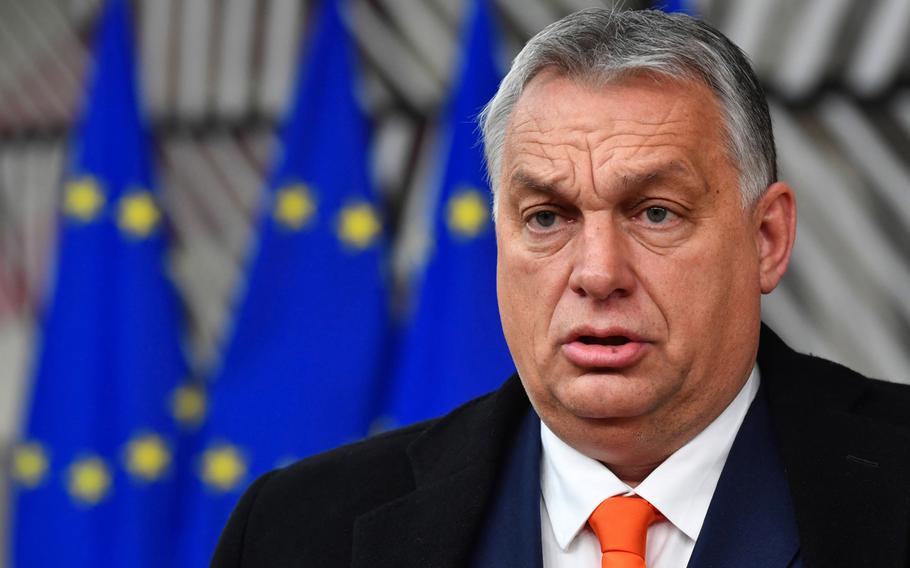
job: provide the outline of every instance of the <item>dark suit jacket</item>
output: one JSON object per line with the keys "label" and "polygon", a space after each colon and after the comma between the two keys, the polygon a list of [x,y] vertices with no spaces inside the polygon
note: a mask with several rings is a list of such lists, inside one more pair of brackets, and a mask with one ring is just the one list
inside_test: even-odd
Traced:
{"label": "dark suit jacket", "polygon": [[[261,477],[247,491],[231,517],[215,553],[213,567],[289,566],[420,567],[465,565],[471,557],[504,460],[530,407],[518,377],[512,377],[498,391],[462,406],[446,416],[318,455]],[[768,412],[791,496],[799,535],[801,557],[806,567],[851,566],[910,567],[910,387],[867,379],[840,365],[794,352],[769,330],[763,327],[758,358]]]}

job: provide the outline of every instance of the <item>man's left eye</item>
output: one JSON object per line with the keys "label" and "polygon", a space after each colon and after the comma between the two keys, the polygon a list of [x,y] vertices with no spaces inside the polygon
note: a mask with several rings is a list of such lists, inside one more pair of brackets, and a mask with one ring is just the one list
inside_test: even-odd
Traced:
{"label": "man's left eye", "polygon": [[674,219],[676,215],[667,208],[657,206],[653,206],[647,208],[644,212],[646,219],[650,222],[656,224],[663,224]]}

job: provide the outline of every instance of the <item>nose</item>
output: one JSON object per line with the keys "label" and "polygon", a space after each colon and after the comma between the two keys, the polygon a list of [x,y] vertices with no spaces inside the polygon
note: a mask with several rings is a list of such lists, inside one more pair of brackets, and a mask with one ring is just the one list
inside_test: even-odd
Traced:
{"label": "nose", "polygon": [[590,218],[585,220],[582,229],[575,243],[575,255],[573,268],[569,281],[570,289],[579,296],[601,301],[628,296],[634,288],[635,280],[628,248],[627,237],[612,219],[596,219]]}

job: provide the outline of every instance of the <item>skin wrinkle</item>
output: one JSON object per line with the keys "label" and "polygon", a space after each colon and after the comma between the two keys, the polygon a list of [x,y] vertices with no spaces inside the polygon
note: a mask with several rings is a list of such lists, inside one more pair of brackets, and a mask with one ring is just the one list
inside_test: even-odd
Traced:
{"label": "skin wrinkle", "polygon": [[597,134],[596,132],[588,132],[584,134],[584,139],[586,143],[586,153],[589,176],[589,180],[588,181],[591,187],[596,189],[598,185],[596,179],[597,170],[594,164],[595,148],[599,148],[606,142],[602,140],[599,144],[595,144],[592,148],[591,137]]}
{"label": "skin wrinkle", "polygon": [[[773,290],[789,259],[788,223],[793,214],[792,194],[784,184],[773,184],[753,210],[742,210],[737,169],[730,162],[723,144],[723,118],[713,95],[701,84],[680,81],[654,82],[634,78],[593,90],[576,82],[544,73],[531,80],[517,104],[506,132],[498,179],[502,194],[497,204],[498,294],[505,335],[531,402],[544,422],[565,442],[607,465],[622,478],[634,484],[716,417],[735,395],[747,377],[757,349],[760,292]],[[609,369],[579,367],[562,352],[566,334],[576,325],[619,326],[642,338],[645,355],[631,366]],[[651,207],[667,208],[666,220],[655,224],[643,215]],[[547,226],[537,225],[540,211],[549,211]]]}
{"label": "skin wrinkle", "polygon": [[[617,133],[604,136],[598,144],[593,147],[585,136],[585,144],[570,142],[566,145],[585,152],[586,155],[592,158],[590,162],[591,171],[595,173],[603,168],[609,166],[617,151],[628,149],[638,151],[668,147],[672,148],[676,146],[671,142],[662,143],[658,142],[642,142],[626,144],[613,144],[609,153],[595,165],[593,161],[595,147],[601,146],[617,137],[626,135],[640,137],[640,134],[622,133]],[[547,148],[541,141],[526,140],[519,143],[517,148],[524,153],[534,154],[528,150],[529,146],[539,147],[540,151],[536,155],[544,156],[552,162],[558,161],[552,154],[553,150]],[[567,147],[565,159],[570,160]],[[556,128],[540,132],[555,132]],[[591,180],[593,186],[594,179],[592,175]]]}

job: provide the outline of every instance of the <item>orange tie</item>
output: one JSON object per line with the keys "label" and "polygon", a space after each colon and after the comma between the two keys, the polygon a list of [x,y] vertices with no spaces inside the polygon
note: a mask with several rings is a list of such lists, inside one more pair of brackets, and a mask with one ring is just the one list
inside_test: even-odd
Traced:
{"label": "orange tie", "polygon": [[600,541],[602,553],[602,568],[645,568],[645,557],[647,530],[650,525],[664,518],[649,502],[639,496],[614,496],[603,501],[589,517],[588,522]]}

